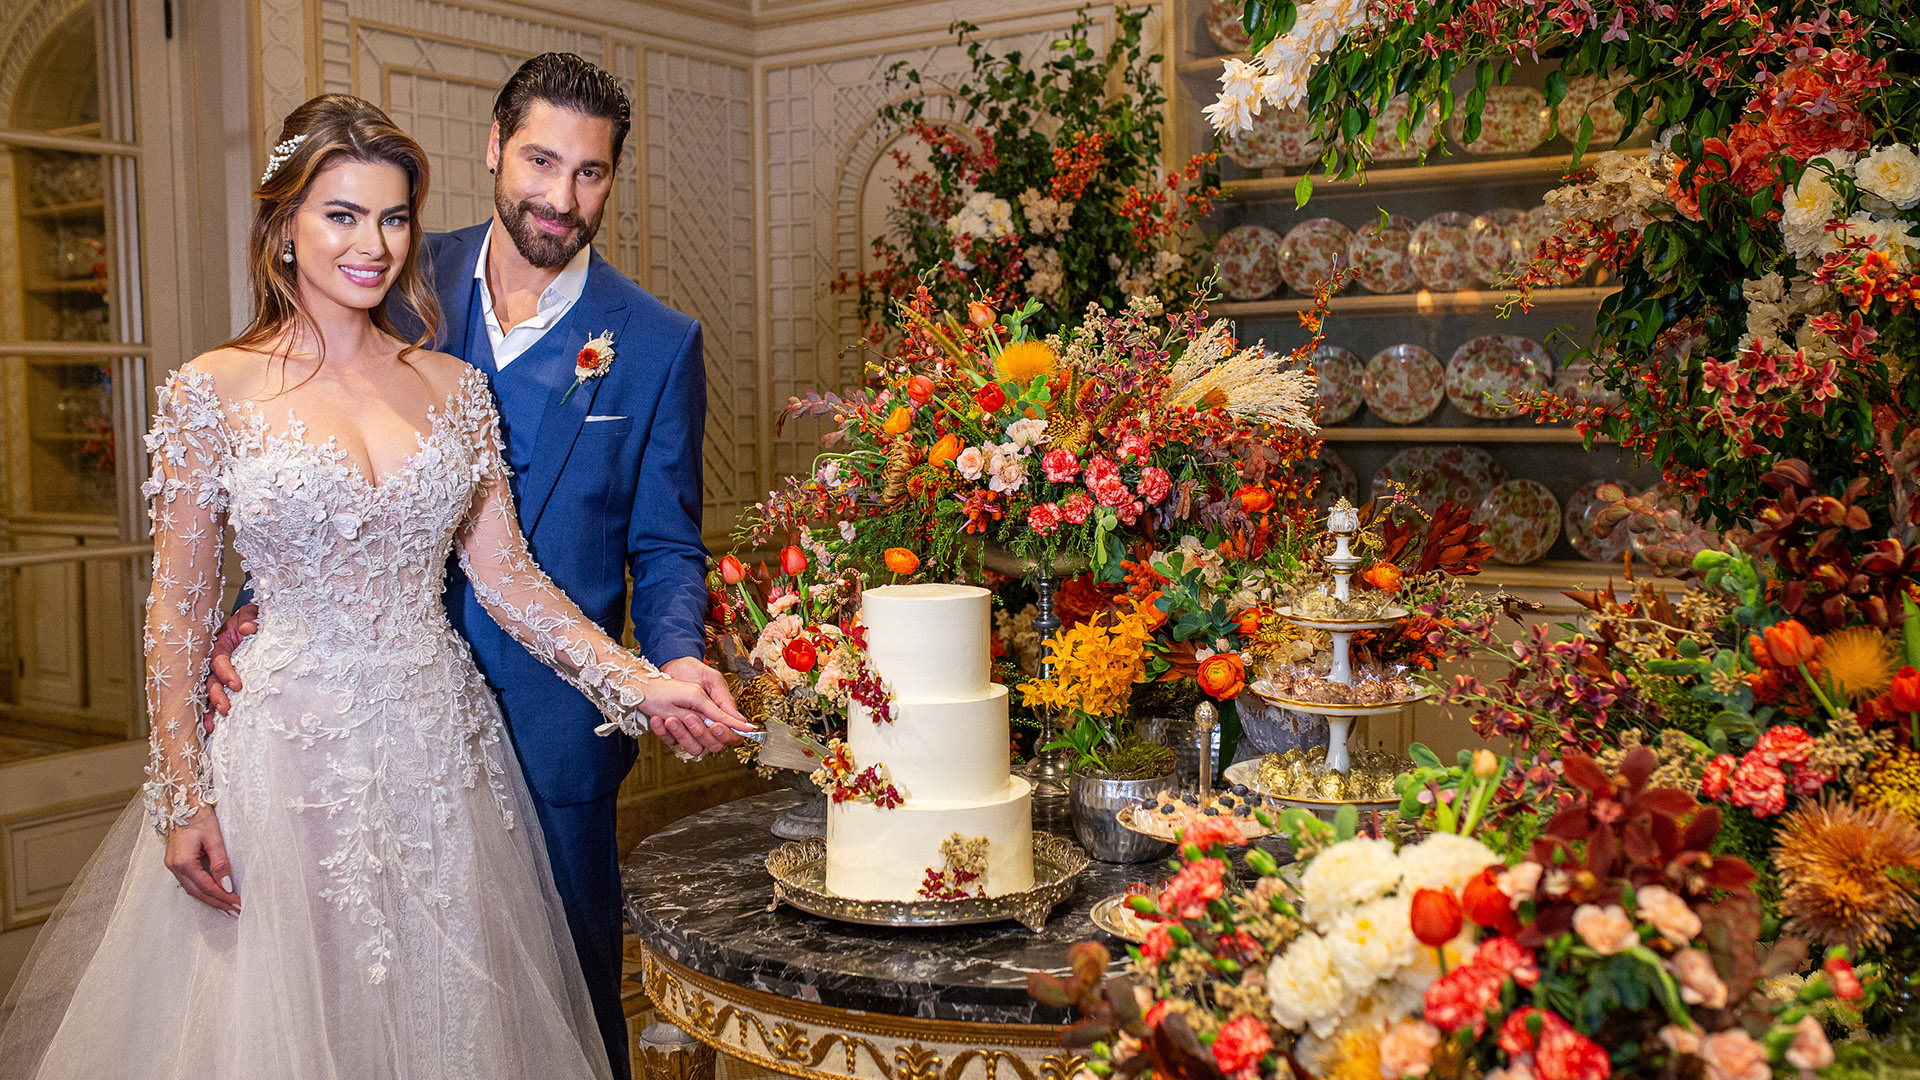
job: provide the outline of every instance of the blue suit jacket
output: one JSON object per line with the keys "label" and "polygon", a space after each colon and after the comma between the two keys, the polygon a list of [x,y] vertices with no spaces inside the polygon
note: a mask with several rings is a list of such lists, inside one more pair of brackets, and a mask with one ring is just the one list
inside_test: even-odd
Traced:
{"label": "blue suit jacket", "polygon": [[[621,603],[632,575],[631,612],[640,651],[656,663],[702,654],[707,601],[702,521],[702,452],[706,399],[701,330],[696,320],[669,308],[609,265],[593,252],[584,291],[568,318],[548,333],[569,333],[568,356],[601,330],[611,330],[616,355],[605,375],[585,383],[561,405],[559,391],[549,397],[529,468],[519,479],[519,521],[537,563],[587,615],[617,639],[624,624]],[[500,695],[512,737],[531,787],[547,803],[568,806],[611,794],[633,764],[637,744],[624,736],[595,736],[601,717],[587,700],[517,644],[486,615],[455,565],[445,599],[450,618],[471,644],[482,671]],[[488,371],[486,340],[475,350],[467,340],[474,268],[489,223],[427,238],[429,266],[446,321],[439,347]],[[584,423],[588,415],[619,415],[629,419]]]}

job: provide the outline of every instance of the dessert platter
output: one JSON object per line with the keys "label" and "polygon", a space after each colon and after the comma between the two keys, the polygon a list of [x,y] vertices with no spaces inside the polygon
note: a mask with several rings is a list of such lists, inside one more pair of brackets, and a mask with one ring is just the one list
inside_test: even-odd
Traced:
{"label": "dessert platter", "polygon": [[1007,687],[990,681],[990,593],[978,587],[941,584],[882,586],[862,593],[861,618],[868,631],[868,664],[891,693],[881,703],[852,703],[846,743],[835,742],[815,780],[829,795],[826,837],[781,846],[766,859],[778,899],[806,912],[843,921],[892,926],[939,926],[1013,919],[1038,927],[1052,907],[1070,895],[1089,858],[1068,840],[1031,830],[1031,782],[1010,773]]}

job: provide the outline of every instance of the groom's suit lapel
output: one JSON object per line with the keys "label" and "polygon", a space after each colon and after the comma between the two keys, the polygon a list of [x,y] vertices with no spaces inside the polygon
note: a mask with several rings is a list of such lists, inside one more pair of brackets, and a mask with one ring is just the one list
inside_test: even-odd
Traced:
{"label": "groom's suit lapel", "polygon": [[[551,391],[535,442],[534,454],[520,491],[520,515],[529,536],[537,526],[607,375],[586,381],[569,396],[566,391],[573,385],[571,379]],[[606,330],[613,334],[614,366],[622,364],[621,349],[628,316],[627,303],[617,285],[617,272],[595,252],[591,257],[586,285],[572,312],[553,332],[567,334],[563,342],[566,357],[573,358],[588,339]],[[627,363],[638,363],[638,356],[624,358]]]}
{"label": "groom's suit lapel", "polygon": [[438,286],[443,319],[443,330],[439,350],[461,358],[489,375],[493,373],[491,349],[480,350],[477,356],[471,337],[476,262],[480,243],[491,224],[491,220],[450,234],[453,242],[445,244],[437,254],[449,262],[445,268],[435,267],[434,278]]}

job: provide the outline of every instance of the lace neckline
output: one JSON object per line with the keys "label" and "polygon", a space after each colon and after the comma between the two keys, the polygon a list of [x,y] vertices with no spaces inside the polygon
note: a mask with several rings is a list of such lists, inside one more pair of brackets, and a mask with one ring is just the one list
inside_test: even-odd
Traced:
{"label": "lace neckline", "polygon": [[447,429],[447,421],[464,414],[469,397],[479,382],[479,371],[470,368],[462,374],[459,387],[442,402],[428,407],[428,422],[425,430],[414,429],[416,448],[402,456],[401,463],[376,480],[340,446],[337,435],[331,435],[323,442],[314,442],[307,438],[307,426],[289,406],[287,422],[284,432],[269,426],[257,402],[247,400],[234,407],[262,448],[275,445],[334,469],[345,479],[371,497],[377,498],[393,488],[395,481],[415,471],[421,459]]}

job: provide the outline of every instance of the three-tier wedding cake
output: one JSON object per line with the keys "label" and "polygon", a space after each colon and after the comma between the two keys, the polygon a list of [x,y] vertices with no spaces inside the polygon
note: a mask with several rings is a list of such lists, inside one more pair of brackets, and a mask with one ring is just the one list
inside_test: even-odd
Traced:
{"label": "three-tier wedding cake", "polygon": [[942,584],[881,586],[863,592],[861,610],[870,665],[890,694],[890,720],[857,702],[851,707],[846,748],[854,770],[878,769],[899,799],[896,806],[861,797],[831,801],[827,819],[826,886],[832,893],[857,899],[912,900],[938,895],[1002,895],[1032,888],[1031,784],[1009,773],[1008,687],[990,681],[990,594],[983,588]]}

